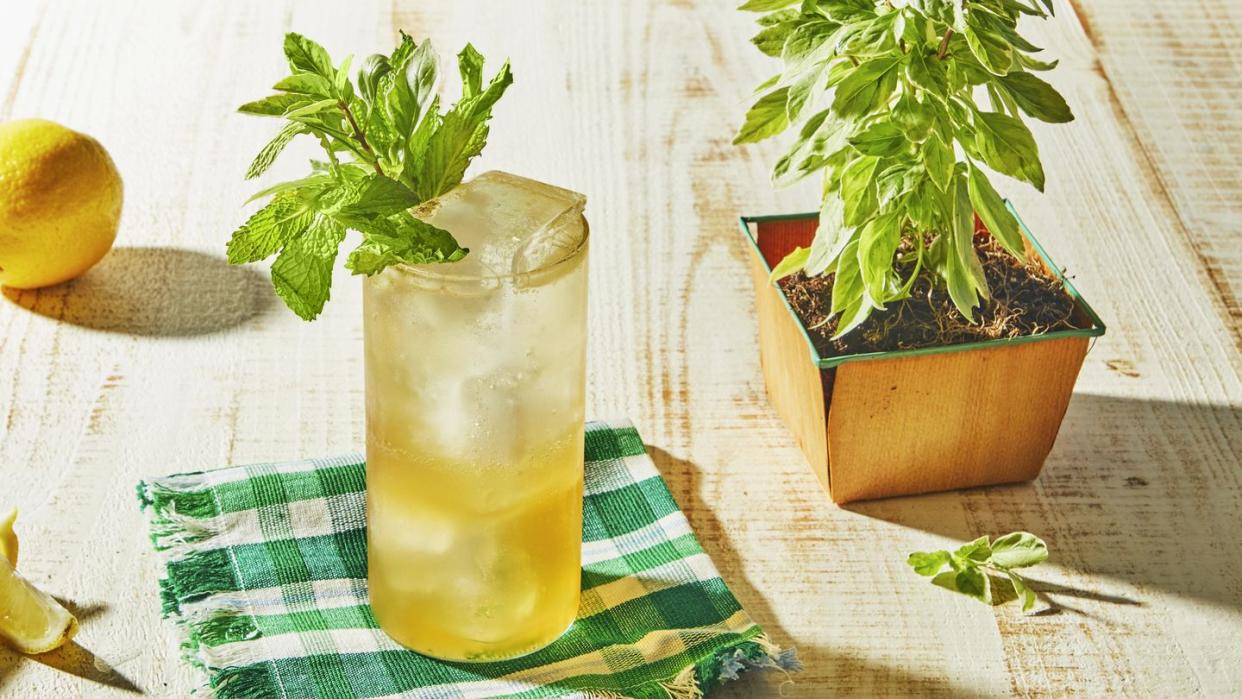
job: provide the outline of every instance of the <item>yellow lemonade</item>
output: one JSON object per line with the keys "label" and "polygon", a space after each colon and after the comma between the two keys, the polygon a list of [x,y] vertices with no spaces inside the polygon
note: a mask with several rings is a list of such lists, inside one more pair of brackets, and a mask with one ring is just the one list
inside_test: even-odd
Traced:
{"label": "yellow lemonade", "polygon": [[367,413],[368,539],[370,601],[381,627],[396,641],[415,651],[447,660],[496,660],[535,651],[559,637],[575,619],[579,598],[582,512],[586,323],[586,226],[581,195],[502,173],[487,173],[418,209],[415,215],[450,232],[472,252],[461,263],[389,269],[364,281]]}

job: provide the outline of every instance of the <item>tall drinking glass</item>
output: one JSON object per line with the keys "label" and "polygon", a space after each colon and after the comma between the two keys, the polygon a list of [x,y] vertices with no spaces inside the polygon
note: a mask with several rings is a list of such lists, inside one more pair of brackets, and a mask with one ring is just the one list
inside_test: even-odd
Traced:
{"label": "tall drinking glass", "polygon": [[399,643],[420,653],[448,660],[492,660],[517,656],[539,649],[559,637],[575,619],[579,599],[582,510],[588,232],[582,195],[505,173],[488,172],[414,211],[417,217],[451,232],[471,253],[459,263],[392,267],[364,281],[369,589],[372,606],[381,627]]}

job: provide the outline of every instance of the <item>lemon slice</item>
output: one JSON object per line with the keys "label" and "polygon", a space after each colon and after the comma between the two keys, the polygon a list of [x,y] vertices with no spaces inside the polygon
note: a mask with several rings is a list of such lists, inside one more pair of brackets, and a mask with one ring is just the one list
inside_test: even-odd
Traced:
{"label": "lemon slice", "polygon": [[12,509],[6,514],[0,516],[0,558],[6,558],[14,568],[17,564],[18,548],[18,540],[13,528],[17,513],[17,509]]}
{"label": "lemon slice", "polygon": [[74,636],[79,628],[75,617],[52,597],[35,587],[16,572],[13,564],[17,551],[17,539],[12,529],[15,511],[0,518],[0,639],[4,639],[21,652],[34,654],[49,651],[62,645]]}

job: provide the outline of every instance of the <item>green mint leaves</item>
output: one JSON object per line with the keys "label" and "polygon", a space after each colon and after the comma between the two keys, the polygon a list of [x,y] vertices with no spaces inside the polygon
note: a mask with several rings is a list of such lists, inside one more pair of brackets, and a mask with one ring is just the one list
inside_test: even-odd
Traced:
{"label": "green mint leaves", "polygon": [[294,138],[307,134],[323,146],[327,161],[312,161],[309,176],[267,187],[251,199],[271,198],[234,233],[227,247],[229,263],[244,264],[276,256],[271,271],[274,288],[290,309],[307,321],[316,318],[329,298],[332,274],[339,248],[350,229],[361,234],[361,242],[348,256],[345,266],[355,274],[372,275],[391,265],[454,262],[466,254],[450,233],[416,219],[408,211],[417,204],[443,194],[461,182],[468,164],[486,145],[492,108],[513,82],[508,62],[484,85],[483,57],[469,44],[457,56],[462,89],[460,99],[442,114],[436,90],[441,71],[430,41],[417,43],[402,31],[400,44],[390,56],[371,55],[358,72],[356,84],[350,78],[351,57],[336,66],[322,46],[294,32],[285,36],[284,50],[291,72],[272,87],[278,93],[241,106],[241,113],[284,119],[284,126],[253,160],[245,176],[250,180],[264,174]]}
{"label": "green mint leaves", "polygon": [[836,274],[832,304],[839,317],[837,337],[865,322],[872,311],[907,296],[915,276],[925,268],[943,281],[957,310],[968,320],[989,292],[973,242],[973,213],[977,212],[995,238],[1015,257],[1026,254],[1017,222],[989,181],[983,167],[1028,183],[1042,191],[1046,182],[1037,147],[1023,115],[1054,124],[1074,119],[1063,97],[1033,72],[1050,70],[1057,64],[1032,57],[1041,50],[1019,35],[1017,25],[1021,16],[1050,17],[1052,0],[910,0],[899,3],[870,0],[749,0],[738,9],[762,13],[753,42],[762,53],[782,60],[783,70],[761,86],[734,143],[754,143],[793,129],[798,137],[773,167],[773,180],[780,186],[822,171],[824,199],[816,241],[811,248],[778,267],[782,276],[802,271],[809,275]]}
{"label": "green mint leaves", "polygon": [[1028,532],[1013,532],[990,541],[986,535],[951,552],[945,550],[911,553],[906,561],[919,575],[930,577],[935,585],[973,597],[989,605],[993,603],[991,574],[1006,575],[1025,611],[1029,611],[1036,603],[1036,596],[1015,569],[1031,567],[1047,560],[1048,550],[1044,541]]}

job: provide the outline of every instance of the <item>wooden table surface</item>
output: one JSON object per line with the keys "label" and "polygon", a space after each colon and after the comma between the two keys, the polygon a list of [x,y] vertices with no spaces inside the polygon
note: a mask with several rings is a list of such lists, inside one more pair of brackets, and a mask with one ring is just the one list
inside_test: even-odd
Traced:
{"label": "wooden table surface", "polygon": [[[117,248],[77,283],[0,297],[0,500],[21,507],[25,573],[72,604],[83,623],[77,646],[34,659],[0,649],[0,696],[185,696],[198,682],[158,613],[158,572],[132,488],[139,478],[172,472],[353,451],[363,444],[360,286],[341,273],[325,316],[308,325],[283,309],[262,269],[227,268],[222,251],[252,188],[241,175],[275,124],[234,114],[236,105],[262,95],[282,70],[281,33],[294,29],[322,41],[334,55],[391,49],[399,28],[433,38],[446,56],[470,39],[489,57],[511,56],[517,83],[499,107],[488,153],[474,168],[510,170],[587,193],[592,226],[590,416],[631,418],[639,427],[678,501],[736,595],[778,643],[796,646],[807,669],[782,689],[779,676],[753,678],[721,693],[727,696],[926,695],[1042,695],[1219,696],[1242,693],[1242,170],[1242,3],[1225,0],[1081,0],[1031,29],[1062,65],[1052,76],[1078,116],[1068,127],[1035,127],[1050,182],[1045,196],[1010,181],[1004,191],[1110,327],[1088,356],[1060,436],[1041,478],[1029,484],[837,507],[830,504],[765,398],[758,360],[754,304],[735,216],[814,209],[814,185],[774,193],[766,175],[780,145],[738,149],[729,144],[753,87],[775,68],[748,44],[752,20],[724,2],[653,0],[540,2],[357,0],[349,2],[124,0],[70,2],[27,0],[0,8],[0,118],[43,116],[95,135],[108,147],[125,178],[126,202]],[[1029,529],[1048,540],[1053,558],[1032,574],[1054,611],[1026,618],[1012,605],[990,608],[931,586],[906,568],[906,553],[1016,529]],[[304,169],[303,148],[277,165],[279,176]]]}

